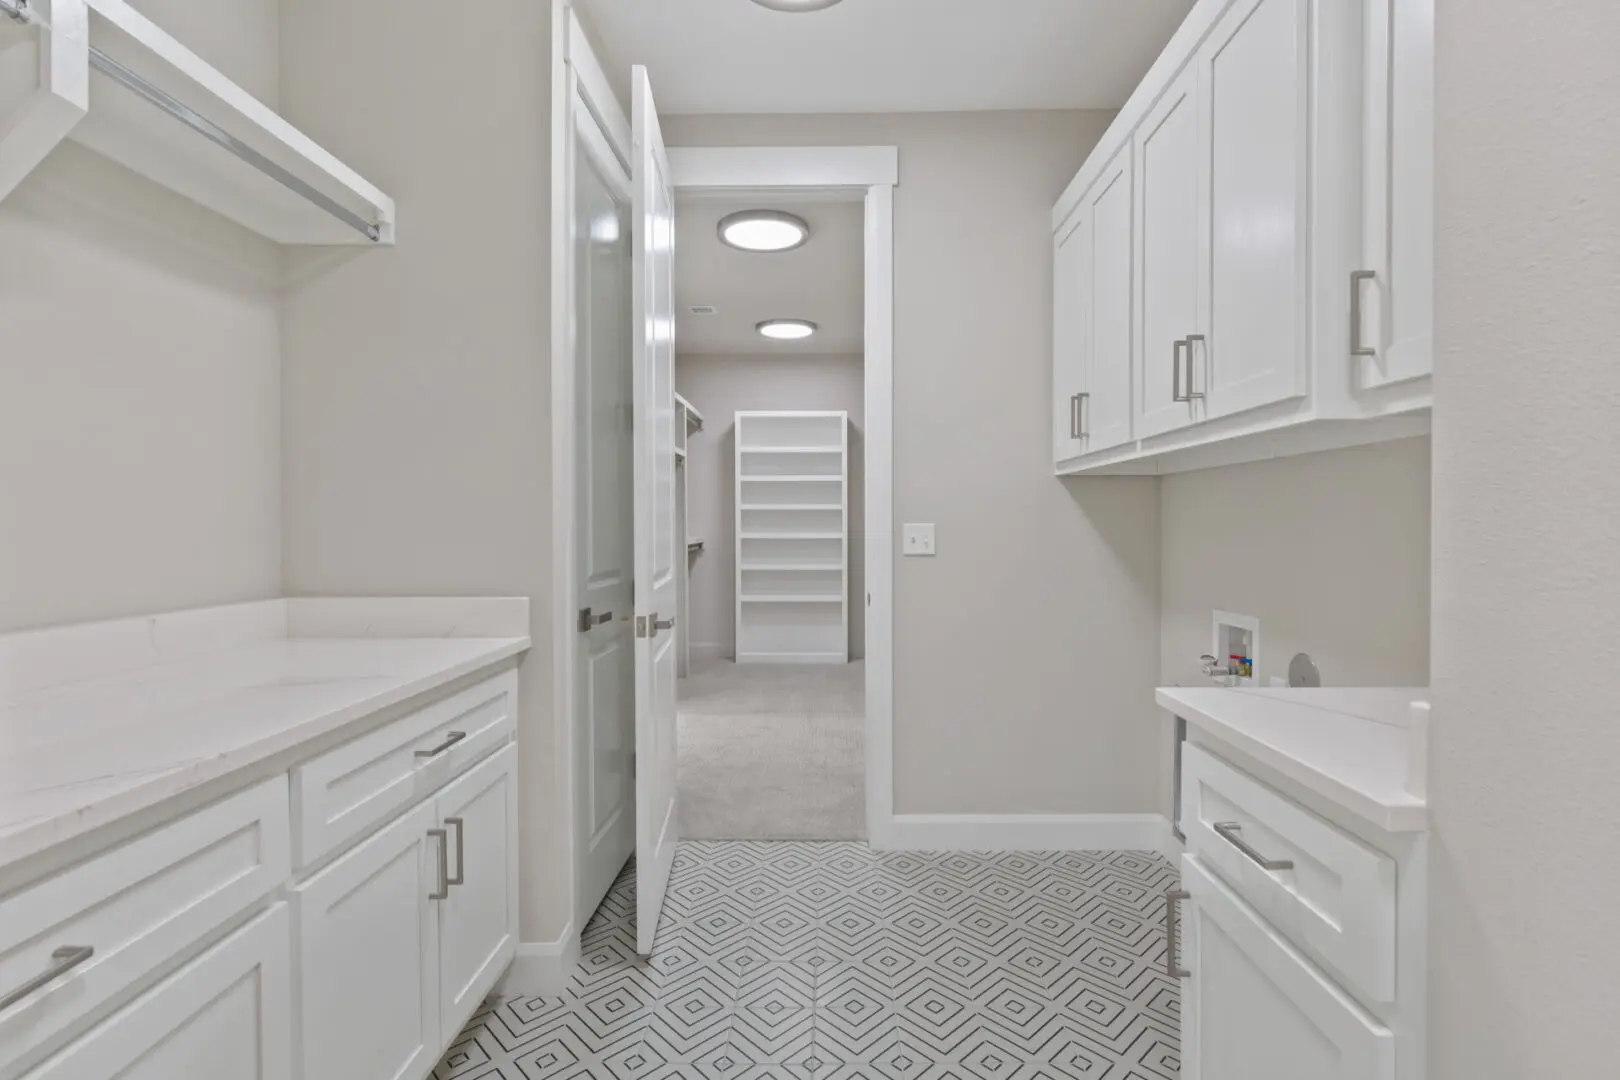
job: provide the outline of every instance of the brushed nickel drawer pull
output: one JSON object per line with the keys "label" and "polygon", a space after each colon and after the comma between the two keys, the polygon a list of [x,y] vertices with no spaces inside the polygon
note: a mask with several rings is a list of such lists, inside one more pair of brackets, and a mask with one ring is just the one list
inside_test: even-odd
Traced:
{"label": "brushed nickel drawer pull", "polygon": [[1190,977],[1192,972],[1178,966],[1179,955],[1178,902],[1190,898],[1190,893],[1183,890],[1173,890],[1166,893],[1166,929],[1167,947],[1165,965],[1166,974],[1175,980]]}
{"label": "brushed nickel drawer pull", "polygon": [[447,877],[447,885],[463,885],[465,881],[464,836],[464,820],[459,817],[446,817],[445,824],[454,830],[456,841],[456,867],[454,875]]}
{"label": "brushed nickel drawer pull", "polygon": [[433,758],[446,751],[467,737],[467,733],[463,731],[449,731],[442,742],[429,750],[419,750],[414,752],[417,758]]}
{"label": "brushed nickel drawer pull", "polygon": [[5,1010],[55,979],[91,958],[95,952],[93,946],[62,946],[51,952],[52,966],[0,999],[0,1011]]}
{"label": "brushed nickel drawer pull", "polygon": [[431,829],[427,831],[428,838],[437,839],[437,865],[439,881],[439,887],[427,895],[430,900],[443,900],[449,897],[448,847],[448,835],[445,829]]}
{"label": "brushed nickel drawer pull", "polygon": [[1255,863],[1267,871],[1292,870],[1295,863],[1291,860],[1274,860],[1266,858],[1241,837],[1241,824],[1234,822],[1214,823],[1215,832]]}

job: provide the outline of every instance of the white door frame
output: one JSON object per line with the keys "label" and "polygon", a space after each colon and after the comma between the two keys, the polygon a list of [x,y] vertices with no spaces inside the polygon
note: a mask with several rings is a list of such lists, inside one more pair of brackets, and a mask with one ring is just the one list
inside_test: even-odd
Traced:
{"label": "white door frame", "polygon": [[[819,147],[669,148],[670,165],[677,190],[821,192],[836,198],[865,199],[865,486],[866,790],[868,843],[875,848],[892,846],[893,818],[893,191],[898,182],[898,148],[893,146]],[[567,853],[569,918],[556,942],[530,943],[529,949],[567,957],[592,912],[579,910],[580,866],[585,853],[575,812],[576,787],[583,776],[576,710],[575,655],[579,645],[571,617],[576,610],[573,518],[576,494],[573,259],[567,229],[553,228],[551,244],[551,541],[552,714],[559,730],[554,768],[559,797],[553,804],[568,823],[559,840]],[[553,0],[551,220],[571,221],[569,177],[575,136],[573,104],[576,96],[587,106],[627,168],[631,150],[630,123],[576,16],[564,0]],[[547,869],[530,865],[521,873],[527,889],[544,882]],[[525,824],[535,829],[537,819],[523,799]],[[525,859],[534,859],[539,845],[524,843]]]}
{"label": "white door frame", "polygon": [[756,147],[669,147],[668,154],[676,192],[819,192],[836,198],[865,199],[864,255],[864,379],[865,652],[866,839],[873,848],[893,847],[893,516],[893,194],[899,178],[899,154],[896,146]]}

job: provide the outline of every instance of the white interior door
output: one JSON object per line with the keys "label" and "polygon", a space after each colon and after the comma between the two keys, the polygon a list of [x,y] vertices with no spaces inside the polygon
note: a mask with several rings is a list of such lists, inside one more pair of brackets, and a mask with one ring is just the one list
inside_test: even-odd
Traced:
{"label": "white interior door", "polygon": [[636,786],[637,828],[638,952],[647,956],[652,950],[677,838],[676,655],[674,630],[677,609],[674,438],[674,305],[673,290],[674,228],[673,184],[646,68],[635,66],[632,90],[633,284],[634,508]]}
{"label": "white interior door", "polygon": [[576,91],[573,101],[574,140],[571,174],[574,357],[576,386],[575,567],[579,648],[575,651],[576,775],[583,778],[575,793],[580,849],[579,926],[594,912],[635,848],[635,790],[632,765],[635,746],[634,657],[632,631],[634,567],[632,562],[631,213],[630,179],[590,109]]}

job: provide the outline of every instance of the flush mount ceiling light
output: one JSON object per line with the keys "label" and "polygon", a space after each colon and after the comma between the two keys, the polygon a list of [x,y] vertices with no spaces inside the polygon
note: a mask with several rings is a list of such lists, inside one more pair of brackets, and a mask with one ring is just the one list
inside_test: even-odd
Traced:
{"label": "flush mount ceiling light", "polygon": [[774,319],[759,323],[756,328],[761,335],[771,339],[788,341],[805,339],[813,335],[818,328],[814,322],[798,319]]}
{"label": "flush mount ceiling light", "polygon": [[727,215],[718,223],[718,235],[722,242],[735,249],[751,252],[780,252],[792,250],[804,244],[810,236],[809,224],[802,219],[784,212],[768,210],[747,210]]}
{"label": "flush mount ceiling light", "polygon": [[756,4],[773,10],[792,13],[817,11],[832,7],[842,0],[753,0]]}

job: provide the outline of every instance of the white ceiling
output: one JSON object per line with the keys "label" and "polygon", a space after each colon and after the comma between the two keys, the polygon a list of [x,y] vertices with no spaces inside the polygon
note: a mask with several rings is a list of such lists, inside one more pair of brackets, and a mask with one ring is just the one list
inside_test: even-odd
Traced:
{"label": "white ceiling", "polygon": [[889,112],[1121,107],[1191,7],[1194,0],[847,0],[821,12],[783,14],[745,0],[586,0],[587,14],[605,49],[604,63],[617,75],[635,63],[648,65],[661,112],[678,113]]}
{"label": "white ceiling", "polygon": [[[676,341],[678,353],[761,354],[858,354],[864,351],[863,275],[864,206],[860,201],[810,204],[795,201],[683,196],[677,202],[675,284],[677,311]],[[717,231],[719,219],[733,211],[760,208],[788,210],[811,224],[810,241],[793,251],[777,253],[742,253],[719,242]],[[774,318],[803,318],[819,324],[819,332],[807,340],[791,342],[771,341],[757,334],[757,323]],[[713,305],[719,310],[713,315],[692,315],[689,309],[695,305]]]}

